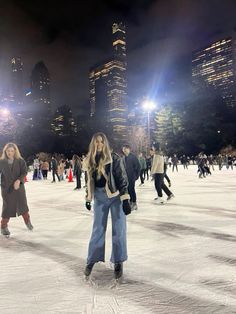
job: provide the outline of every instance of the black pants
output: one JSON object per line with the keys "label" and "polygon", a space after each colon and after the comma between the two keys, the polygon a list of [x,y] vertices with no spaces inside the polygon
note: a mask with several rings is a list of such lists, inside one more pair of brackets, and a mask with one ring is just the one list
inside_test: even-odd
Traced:
{"label": "black pants", "polygon": [[188,164],[186,163],[183,164],[184,169],[188,169]]}
{"label": "black pants", "polygon": [[172,173],[174,170],[175,167],[177,172],[178,172],[178,168],[177,164],[173,164],[172,169]]}
{"label": "black pants", "polygon": [[162,191],[163,190],[167,196],[170,196],[172,194],[170,190],[168,188],[164,183],[164,174],[162,174],[156,173],[158,174],[154,174],[155,186],[158,196],[158,197],[162,197],[163,196]]}
{"label": "black pants", "polygon": [[140,174],[141,185],[142,183],[143,185],[145,178],[145,169],[141,169]]}
{"label": "black pants", "polygon": [[75,174],[76,176],[76,188],[79,188],[80,190],[81,186],[81,173],[77,173]]}
{"label": "black pants", "polygon": [[57,177],[58,181],[60,181],[59,175],[58,174],[56,170],[52,170],[53,182],[57,181],[55,179],[55,174]]}
{"label": "black pants", "polygon": [[135,181],[129,181],[128,190],[128,192],[130,196],[130,202],[136,203],[136,198],[135,185]]}
{"label": "black pants", "polygon": [[47,179],[48,171],[49,170],[42,170],[42,174],[44,179]]}
{"label": "black pants", "polygon": [[145,180],[147,176],[147,180],[149,180],[149,168],[146,168],[144,174],[144,178]]}

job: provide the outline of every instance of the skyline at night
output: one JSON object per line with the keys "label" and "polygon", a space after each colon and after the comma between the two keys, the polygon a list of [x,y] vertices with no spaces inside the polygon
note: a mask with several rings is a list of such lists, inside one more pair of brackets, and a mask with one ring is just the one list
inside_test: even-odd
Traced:
{"label": "skyline at night", "polygon": [[89,1],[82,5],[75,2],[67,4],[64,0],[59,4],[54,1],[47,2],[43,1],[32,4],[28,1],[1,1],[1,14],[0,37],[1,41],[0,64],[0,93],[10,88],[11,60],[14,56],[19,56],[24,64],[23,79],[23,85],[26,91],[30,86],[30,74],[35,64],[42,59],[51,74],[51,98],[53,110],[62,105],[67,104],[77,113],[89,112],[89,84],[88,73],[91,66],[109,57],[111,51],[110,44],[111,40],[110,27],[118,19],[124,21],[127,26],[127,63],[129,104],[144,96],[154,97],[161,103],[188,96],[189,82],[191,75],[191,57],[194,50],[200,49],[225,33],[230,32],[236,27],[233,13],[236,6],[234,1],[228,1],[226,8],[222,7],[218,1],[214,1],[214,14],[212,14],[212,6],[203,2],[187,1],[137,1],[132,5],[122,1],[102,1],[98,4],[94,1]]}

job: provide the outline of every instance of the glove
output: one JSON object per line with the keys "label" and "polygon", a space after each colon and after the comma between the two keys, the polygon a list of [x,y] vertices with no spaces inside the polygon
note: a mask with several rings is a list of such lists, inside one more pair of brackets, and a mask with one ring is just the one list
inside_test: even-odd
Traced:
{"label": "glove", "polygon": [[129,200],[125,199],[127,200],[123,200],[123,205],[122,203],[124,213],[126,214],[124,215],[129,215],[131,212],[131,208],[129,202]]}
{"label": "glove", "polygon": [[171,187],[171,182],[168,183],[169,187]]}
{"label": "glove", "polygon": [[86,201],[85,205],[86,209],[90,211],[91,209],[91,202],[90,201]]}

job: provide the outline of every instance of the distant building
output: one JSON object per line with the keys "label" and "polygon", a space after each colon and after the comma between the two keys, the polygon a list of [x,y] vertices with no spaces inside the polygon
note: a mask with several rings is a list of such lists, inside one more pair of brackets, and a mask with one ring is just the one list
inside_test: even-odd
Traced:
{"label": "distant building", "polygon": [[67,105],[63,105],[65,106],[58,107],[56,111],[51,124],[51,128],[53,132],[59,136],[66,136],[75,135],[77,132],[77,127],[74,119],[72,113],[71,108]]}
{"label": "distant building", "polygon": [[32,108],[33,116],[40,120],[50,120],[51,112],[50,89],[50,77],[48,69],[42,61],[39,61],[34,67],[32,71],[31,80],[31,93],[30,97],[32,101]]}
{"label": "distant building", "polygon": [[14,96],[14,100],[15,104],[20,105],[24,104],[23,103],[24,96],[23,87],[23,63],[21,59],[21,57],[13,57],[11,61],[11,69],[12,89],[12,95]]}
{"label": "distant building", "polygon": [[100,122],[104,127],[111,126],[113,133],[113,138],[115,142],[120,143],[127,141],[127,116],[128,112],[127,97],[127,82],[126,73],[127,69],[126,54],[126,39],[125,37],[126,33],[124,23],[114,23],[112,28],[113,44],[113,56],[108,60],[91,68],[89,76],[90,86],[90,95],[91,117],[93,117],[95,121]]}
{"label": "distant building", "polygon": [[221,39],[217,41],[213,42],[207,46],[193,53],[192,66],[192,79],[194,87],[196,91],[209,88],[207,87],[215,88],[225,101],[228,106],[235,107],[235,99],[236,69],[236,41],[234,36],[229,36]]}

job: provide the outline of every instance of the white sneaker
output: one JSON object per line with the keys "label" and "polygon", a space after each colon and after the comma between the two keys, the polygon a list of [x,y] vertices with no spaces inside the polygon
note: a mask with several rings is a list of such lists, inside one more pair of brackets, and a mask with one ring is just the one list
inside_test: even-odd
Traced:
{"label": "white sneaker", "polygon": [[158,197],[157,202],[157,204],[162,205],[166,204],[165,203],[165,199],[164,201],[163,197]]}

